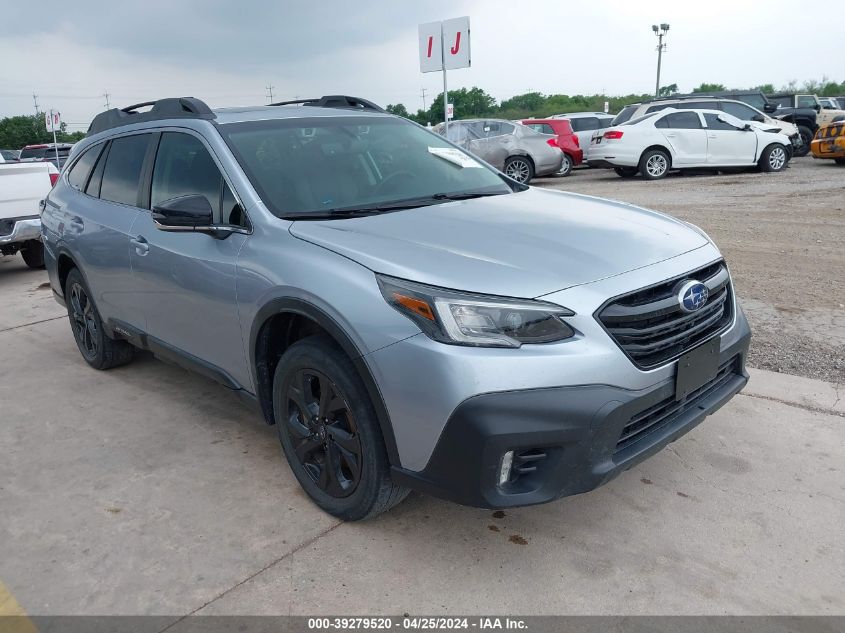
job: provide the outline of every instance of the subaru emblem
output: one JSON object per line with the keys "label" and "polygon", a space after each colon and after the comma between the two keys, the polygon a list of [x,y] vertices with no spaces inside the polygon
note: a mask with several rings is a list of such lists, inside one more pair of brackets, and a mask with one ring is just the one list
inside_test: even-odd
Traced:
{"label": "subaru emblem", "polygon": [[677,296],[679,304],[682,310],[689,313],[697,311],[704,306],[707,302],[709,294],[708,288],[702,283],[696,280],[691,280],[684,283],[681,287]]}

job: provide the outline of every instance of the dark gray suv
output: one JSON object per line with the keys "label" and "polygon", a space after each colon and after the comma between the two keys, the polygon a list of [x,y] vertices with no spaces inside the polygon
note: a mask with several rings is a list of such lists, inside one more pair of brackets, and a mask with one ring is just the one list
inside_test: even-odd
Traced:
{"label": "dark gray suv", "polygon": [[56,299],[67,306],[71,329],[83,359],[96,370],[127,364],[140,348],[199,372],[239,394],[275,426],[292,471],[311,498],[325,510],[348,521],[373,516],[399,502],[411,487],[477,507],[506,507],[539,503],[593,489],[661,449],[729,400],[746,382],[745,361],[750,335],[722,255],[701,229],[661,214],[598,198],[532,188],[518,183],[438,135],[359,98],[336,96],[270,106],[214,110],[194,98],[165,99],[98,115],[45,203],[42,219],[45,260]]}

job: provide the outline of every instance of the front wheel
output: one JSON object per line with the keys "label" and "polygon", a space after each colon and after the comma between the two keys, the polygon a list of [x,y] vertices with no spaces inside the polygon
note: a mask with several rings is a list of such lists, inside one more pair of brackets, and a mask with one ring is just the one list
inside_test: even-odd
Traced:
{"label": "front wheel", "polygon": [[529,158],[521,156],[509,157],[505,162],[503,170],[506,175],[519,183],[526,184],[532,180],[534,176],[534,166]]}
{"label": "front wheel", "polygon": [[666,176],[669,170],[671,164],[669,155],[664,150],[648,150],[642,155],[639,166],[639,171],[645,179],[652,180],[660,179]]}
{"label": "front wheel", "polygon": [[279,438],[292,471],[302,487],[314,502],[326,512],[344,520],[359,520],[376,516],[402,501],[409,492],[391,481],[389,461],[375,411],[365,387],[349,358],[329,339],[319,336],[311,336],[295,343],[287,349],[280,359],[274,375],[274,412]]}
{"label": "front wheel", "polygon": [[623,178],[631,178],[637,175],[639,169],[635,167],[615,167],[614,172],[619,176]]}
{"label": "front wheel", "polygon": [[772,144],[764,149],[759,162],[761,170],[767,172],[778,172],[783,170],[786,166],[788,162],[788,154],[786,149],[783,145],[777,144]]}
{"label": "front wheel", "polygon": [[41,269],[45,268],[43,245],[39,240],[31,240],[26,242],[21,246],[20,251],[22,257],[25,263],[29,268],[36,269]]}

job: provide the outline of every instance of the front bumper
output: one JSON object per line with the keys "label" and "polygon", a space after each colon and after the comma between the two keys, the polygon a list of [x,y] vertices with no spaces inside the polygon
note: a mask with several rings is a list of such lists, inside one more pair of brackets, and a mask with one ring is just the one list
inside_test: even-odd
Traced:
{"label": "front bumper", "polygon": [[[40,240],[41,234],[41,224],[39,216],[26,216],[28,217],[15,218],[0,220],[0,244],[18,243],[31,240]],[[10,230],[4,229],[4,225],[11,225]]]}
{"label": "front bumper", "polygon": [[845,136],[816,138],[811,142],[811,152],[815,158],[830,159],[845,158]]}
{"label": "front bumper", "polygon": [[[745,365],[751,332],[740,310],[732,343],[720,349],[720,373],[716,379],[694,394],[674,412],[674,379],[670,378],[645,389],[631,390],[600,384],[520,390],[484,394],[470,398],[457,407],[449,419],[426,467],[420,472],[394,467],[394,478],[398,483],[466,505],[493,508],[538,504],[594,489],[652,455],[697,425],[727,402],[744,387],[748,380]],[[641,419],[646,413],[657,416],[662,411],[669,412],[634,441],[619,442],[623,432],[634,417]],[[528,466],[527,471],[501,487],[497,484],[502,455],[507,451],[515,451],[515,466]]]}

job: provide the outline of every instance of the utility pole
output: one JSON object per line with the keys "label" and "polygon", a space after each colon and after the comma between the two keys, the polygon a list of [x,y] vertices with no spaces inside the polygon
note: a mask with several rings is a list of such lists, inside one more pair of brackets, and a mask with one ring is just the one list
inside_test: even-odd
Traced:
{"label": "utility pole", "polygon": [[426,88],[422,86],[421,91],[421,95],[423,103],[423,109],[425,112],[426,108]]}
{"label": "utility pole", "polygon": [[110,98],[110,92],[109,94],[107,90],[102,96],[105,98],[105,110],[109,110],[110,108],[110,101],[109,96]]}
{"label": "utility pole", "polygon": [[271,82],[266,88],[268,90],[268,94],[267,94],[269,101],[269,103],[273,103],[273,89],[274,87]]}
{"label": "utility pole", "polygon": [[40,114],[40,112],[37,100],[37,96],[34,92],[32,95],[34,103],[34,105],[36,116]]}
{"label": "utility pole", "polygon": [[655,93],[655,97],[659,97],[660,85],[660,78],[662,57],[662,53],[667,46],[663,43],[663,39],[666,35],[670,27],[669,23],[663,23],[659,25],[652,25],[652,29],[659,41],[657,49],[658,55],[657,71]]}

